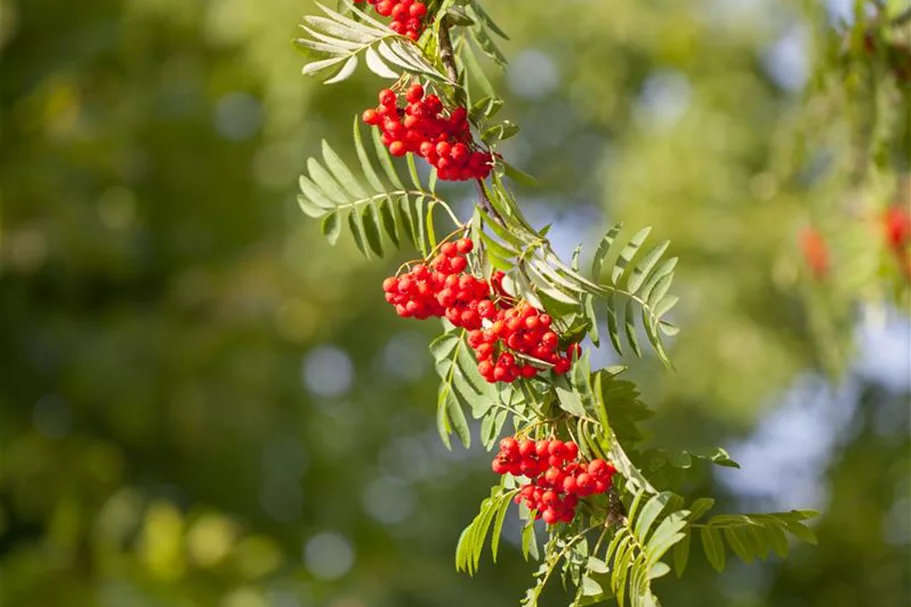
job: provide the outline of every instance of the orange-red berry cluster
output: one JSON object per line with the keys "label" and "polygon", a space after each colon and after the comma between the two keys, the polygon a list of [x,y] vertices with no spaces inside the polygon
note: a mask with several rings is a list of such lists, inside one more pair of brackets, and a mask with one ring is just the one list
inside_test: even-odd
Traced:
{"label": "orange-red berry cluster", "polygon": [[555,374],[564,374],[570,369],[573,356],[579,354],[580,346],[574,343],[564,352],[559,351],[559,336],[552,329],[552,320],[550,316],[539,311],[529,304],[522,302],[515,306],[496,310],[490,318],[493,322],[485,329],[478,329],[468,333],[467,342],[475,351],[479,363],[478,368],[480,374],[489,382],[511,382],[518,377],[532,378],[541,370],[529,362],[521,366],[516,359],[516,354],[552,364]]}
{"label": "orange-red berry cluster", "polygon": [[500,441],[498,454],[493,461],[492,470],[496,473],[527,477],[530,481],[523,485],[515,498],[516,503],[525,503],[535,514],[536,518],[542,518],[548,524],[572,521],[580,498],[603,493],[610,489],[615,469],[611,464],[600,459],[595,459],[588,463],[578,460],[578,446],[573,442],[564,442],[558,439],[536,441],[529,439],[520,441],[513,437],[506,437]]}
{"label": "orange-red berry cluster", "polygon": [[805,227],[800,234],[800,244],[805,260],[815,279],[823,279],[828,275],[830,268],[830,260],[829,249],[826,242],[820,233],[811,227]]}
{"label": "orange-red berry cluster", "polygon": [[413,0],[353,0],[358,4],[365,2],[373,6],[378,14],[385,17],[392,17],[392,21],[388,27],[398,34],[406,36],[412,40],[417,40],[424,28],[423,20],[428,11],[425,3]]}
{"label": "orange-red berry cluster", "polygon": [[445,116],[443,104],[437,95],[426,94],[421,84],[413,84],[406,93],[404,107],[399,107],[399,96],[390,89],[382,89],[379,94],[379,107],[363,111],[362,119],[365,123],[380,129],[382,142],[393,156],[403,156],[409,152],[417,154],[434,166],[440,179],[453,181],[486,178],[491,170],[492,154],[472,149],[472,137],[466,109],[462,107],[452,108]]}
{"label": "orange-red berry cluster", "polygon": [[886,211],[884,220],[887,244],[889,248],[896,256],[897,260],[906,276],[911,279],[911,231],[911,211],[903,206],[893,205]]}
{"label": "orange-red berry cluster", "polygon": [[409,271],[397,277],[390,277],[384,280],[383,285],[387,302],[394,304],[398,316],[422,319],[445,316],[454,326],[470,329],[480,329],[485,314],[489,315],[494,306],[490,298],[490,288],[487,282],[464,272],[468,265],[465,255],[472,251],[474,245],[470,239],[465,238],[443,244],[438,255],[428,265],[418,264]]}

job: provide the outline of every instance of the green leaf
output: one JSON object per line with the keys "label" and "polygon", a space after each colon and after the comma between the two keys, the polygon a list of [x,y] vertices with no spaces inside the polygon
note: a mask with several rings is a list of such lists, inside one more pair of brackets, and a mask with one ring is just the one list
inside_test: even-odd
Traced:
{"label": "green leaf", "polygon": [[576,417],[583,417],[587,415],[582,399],[579,394],[574,391],[565,377],[557,377],[554,381],[554,387],[557,395],[558,403],[561,409]]}
{"label": "green leaf", "polygon": [[685,537],[685,534],[681,532],[686,526],[686,517],[689,513],[686,511],[678,511],[672,513],[663,520],[661,522],[655,530],[646,547],[647,561],[648,565],[651,566],[658,562],[671,548]]}
{"label": "green leaf", "polygon": [[642,510],[635,519],[633,534],[639,538],[645,538],[651,526],[668,503],[672,494],[669,492],[663,492],[654,496],[643,506]]}
{"label": "green leaf", "polygon": [[664,576],[671,571],[671,567],[662,562],[655,562],[649,569],[647,577],[648,580],[656,579]]}
{"label": "green leaf", "polygon": [[[357,155],[362,171],[368,182],[375,192],[385,192],[386,188],[378,176],[368,155],[364,144],[359,125],[359,121],[356,116],[353,123],[353,138],[355,142],[355,147]],[[383,150],[385,153],[385,146]]]}
{"label": "green leaf", "polygon": [[484,130],[481,134],[482,141],[488,145],[511,138],[519,132],[519,126],[507,120],[489,127]]}
{"label": "green leaf", "polygon": [[396,248],[400,248],[399,220],[398,219],[394,201],[389,198],[383,198],[378,204],[380,214],[385,232]]}
{"label": "green leaf", "polygon": [[359,63],[357,56],[351,55],[345,62],[340,70],[336,74],[336,75],[324,81],[324,84],[334,84],[348,79],[355,71]]}
{"label": "green leaf", "polygon": [[697,498],[691,505],[689,509],[690,513],[689,518],[690,522],[696,522],[703,516],[713,507],[715,500],[711,498]]}
{"label": "green leaf", "polygon": [[366,258],[370,259],[370,254],[367,248],[365,234],[362,219],[356,211],[348,214],[348,219],[349,229],[353,236],[357,247]]}
{"label": "green leaf", "polygon": [[325,217],[321,223],[321,232],[327,239],[331,245],[335,245],[339,237],[341,228],[339,220],[338,214],[334,213]]}
{"label": "green leaf", "polygon": [[691,532],[687,530],[682,540],[674,546],[673,553],[674,572],[678,578],[682,577],[688,562],[691,540]]}
{"label": "green leaf", "polygon": [[482,118],[489,119],[496,115],[504,105],[503,100],[492,96],[485,96],[474,103],[469,111],[469,116],[473,122],[477,122]]}
{"label": "green leaf", "polygon": [[629,273],[627,285],[629,292],[636,293],[669,246],[669,241],[665,241],[651,249],[635,267]]}
{"label": "green leaf", "polygon": [[494,526],[491,538],[491,550],[493,563],[496,563],[498,548],[504,522],[512,496],[516,492],[514,491],[508,494],[498,502],[498,508],[495,519]]}
{"label": "green leaf", "polygon": [[723,541],[720,532],[715,528],[711,526],[702,527],[700,534],[705,554],[708,560],[714,569],[720,573],[725,569],[725,550]]}
{"label": "green leaf", "polygon": [[375,74],[383,78],[395,79],[399,77],[399,73],[389,68],[374,48],[367,48],[365,52],[365,62],[369,69]]}
{"label": "green leaf", "polygon": [[361,218],[367,242],[372,250],[377,256],[382,257],[383,253],[382,242],[380,234],[380,219],[375,205],[368,205],[364,207]]}
{"label": "green leaf", "polygon": [[526,562],[530,556],[535,559],[538,559],[538,551],[534,527],[534,521],[530,521],[523,529],[522,534],[522,552]]}
{"label": "green leaf", "polygon": [[623,349],[621,345],[619,333],[615,294],[611,293],[606,299],[607,307],[607,320],[608,332],[612,345],[617,353],[623,355]]}
{"label": "green leaf", "polygon": [[504,168],[505,175],[517,183],[532,188],[538,187],[538,181],[531,175],[506,161],[500,160],[499,162]]}
{"label": "green leaf", "polygon": [[735,554],[739,558],[746,563],[752,563],[756,556],[750,548],[749,544],[745,539],[745,537],[738,528],[726,527],[723,531],[725,538]]}
{"label": "green leaf", "polygon": [[392,162],[391,156],[382,141],[379,129],[371,128],[371,134],[374,144],[374,148],[376,155],[390,182],[393,186],[399,190],[405,190],[404,186],[399,178]]}
{"label": "green leaf", "polygon": [[321,218],[326,214],[326,210],[312,202],[306,195],[299,195],[297,198],[300,208],[308,217],[315,218]]}
{"label": "green leaf", "polygon": [[627,340],[633,351],[637,357],[641,357],[641,350],[638,341],[634,319],[634,309],[631,301],[626,304],[625,317],[625,322],[624,327]]}
{"label": "green leaf", "polygon": [[596,596],[602,594],[603,590],[600,584],[587,575],[582,577],[580,586],[582,595],[585,596]]}

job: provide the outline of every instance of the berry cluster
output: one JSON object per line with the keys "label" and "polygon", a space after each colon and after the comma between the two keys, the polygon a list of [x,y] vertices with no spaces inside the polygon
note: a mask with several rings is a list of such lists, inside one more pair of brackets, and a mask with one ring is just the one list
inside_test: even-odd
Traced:
{"label": "berry cluster", "polygon": [[424,87],[414,83],[405,94],[406,106],[398,107],[399,99],[396,93],[390,89],[382,89],[379,94],[380,106],[363,111],[362,119],[366,124],[380,128],[383,142],[393,156],[403,156],[410,152],[421,156],[437,169],[438,177],[443,180],[457,180],[484,179],[490,174],[492,157],[491,153],[472,150],[472,138],[466,108],[456,107],[444,115],[444,108],[439,96],[432,94],[425,95]]}
{"label": "berry cluster", "polygon": [[365,3],[371,4],[379,15],[393,19],[388,27],[398,34],[406,36],[412,40],[417,40],[423,30],[424,25],[422,20],[427,14],[428,10],[425,3],[413,0],[354,0],[356,4]]}
{"label": "berry cluster", "polygon": [[531,378],[551,367],[556,374],[565,374],[570,369],[573,358],[580,354],[581,347],[576,342],[561,352],[557,333],[553,330],[551,317],[523,301],[511,306],[513,300],[502,288],[503,272],[495,272],[489,283],[466,272],[468,265],[466,255],[473,250],[473,242],[466,237],[454,242],[444,243],[431,261],[417,264],[405,273],[385,279],[382,286],[387,300],[401,317],[421,319],[444,317],[455,326],[468,330],[467,343],[475,351],[479,373],[490,383],[501,382],[510,383],[520,377]]}
{"label": "berry cluster", "polygon": [[811,227],[806,227],[800,234],[800,246],[802,250],[805,261],[814,277],[818,280],[824,279],[828,275],[830,267],[830,259],[828,246],[822,235],[817,231]]}
{"label": "berry cluster", "polygon": [[610,489],[615,468],[609,463],[597,458],[588,463],[578,460],[578,446],[573,442],[564,442],[558,439],[536,441],[529,439],[519,441],[513,437],[506,437],[500,441],[498,454],[493,461],[492,470],[496,473],[527,477],[530,481],[523,485],[515,498],[516,503],[524,502],[535,514],[535,518],[542,518],[548,524],[572,521],[580,498],[603,493]]}
{"label": "berry cluster", "polygon": [[884,217],[885,234],[888,248],[894,254],[906,277],[911,278],[911,256],[908,255],[911,248],[911,211],[904,207],[897,205],[888,207]]}
{"label": "berry cluster", "polygon": [[579,356],[580,345],[573,344],[564,352],[559,352],[559,337],[551,328],[552,318],[524,302],[512,307],[496,310],[487,328],[470,331],[467,337],[468,345],[474,349],[479,362],[478,371],[489,382],[511,382],[518,377],[532,378],[540,371],[533,364],[518,365],[516,359],[516,353],[522,357],[530,357],[551,364],[555,373],[559,375],[565,374],[570,368],[573,356]]}
{"label": "berry cluster", "polygon": [[383,288],[387,302],[393,304],[399,316],[421,319],[444,316],[455,326],[477,331],[482,325],[482,318],[488,318],[495,313],[495,307],[490,298],[490,289],[488,283],[464,272],[469,264],[465,256],[474,249],[471,239],[464,238],[457,241],[443,244],[438,255],[428,265],[418,264],[409,271],[397,277],[390,277],[383,281]]}

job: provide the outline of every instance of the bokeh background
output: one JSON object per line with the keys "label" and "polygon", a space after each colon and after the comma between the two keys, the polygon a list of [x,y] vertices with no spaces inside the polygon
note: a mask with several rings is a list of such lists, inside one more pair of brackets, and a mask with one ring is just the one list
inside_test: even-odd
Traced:
{"label": "bokeh background", "polygon": [[[434,607],[517,604],[533,568],[517,550],[518,521],[509,519],[498,565],[485,561],[476,579],[455,574],[454,544],[490,485],[489,457],[479,449],[445,451],[432,428],[436,385],[426,345],[439,326],[400,321],[387,309],[378,285],[405,257],[367,264],[347,237],[331,249],[296,207],[296,177],[323,137],[346,151],[352,116],[373,103],[382,81],[366,74],[334,87],[303,78],[291,44],[300,16],[315,9],[307,0],[0,0],[0,205],[0,600],[3,606]],[[731,567],[719,577],[695,554],[685,580],[660,582],[665,607],[901,607],[911,595],[909,400],[911,336],[906,313],[864,306],[843,337],[856,343],[843,375],[833,380],[816,371],[820,357],[800,293],[807,277],[794,245],[795,233],[826,189],[792,185],[774,170],[816,63],[819,31],[851,15],[850,1],[822,4],[753,0],[566,2],[499,0],[485,4],[512,37],[504,46],[512,71],[491,75],[507,99],[504,114],[524,128],[503,152],[542,182],[537,190],[520,190],[522,204],[537,225],[551,222],[558,250],[594,243],[609,220],[648,225],[680,255],[674,374],[647,358],[633,367],[647,400],[661,412],[651,427],[660,446],[726,446],[743,471],[700,471],[690,489],[719,498],[718,511],[817,507],[820,547],[798,547],[789,561]],[[541,605],[566,604],[556,590]],[[617,361],[604,346],[595,361]]]}

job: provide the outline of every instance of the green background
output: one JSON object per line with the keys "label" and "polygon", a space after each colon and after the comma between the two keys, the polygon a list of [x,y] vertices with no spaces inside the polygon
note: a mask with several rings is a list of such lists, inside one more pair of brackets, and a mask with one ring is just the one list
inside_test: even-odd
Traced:
{"label": "green background", "polygon": [[[332,249],[296,206],[296,178],[323,138],[350,152],[351,117],[374,103],[382,81],[363,72],[344,84],[325,86],[299,76],[303,61],[289,45],[301,15],[316,10],[311,2],[283,0],[1,0],[0,5],[0,205],[0,445],[0,597],[4,606],[408,607],[517,604],[534,568],[517,550],[518,521],[510,517],[497,566],[486,557],[475,579],[455,573],[454,543],[493,481],[483,449],[445,451],[434,431],[435,378],[426,345],[440,326],[399,320],[384,302],[379,284],[408,254],[381,263],[364,261],[347,235]],[[672,344],[673,374],[650,358],[631,364],[647,401],[660,412],[651,428],[661,448],[725,445],[742,471],[698,470],[687,492],[718,497],[717,512],[816,507],[824,513],[816,523],[820,547],[796,546],[789,561],[732,566],[718,577],[697,553],[684,580],[662,579],[657,586],[665,607],[897,607],[908,604],[910,548],[908,319],[888,308],[868,307],[840,332],[860,344],[843,376],[829,382],[815,369],[828,352],[818,346],[803,301],[808,279],[794,244],[796,231],[833,190],[784,180],[776,167],[800,117],[802,87],[816,66],[815,32],[832,13],[771,1],[609,2],[498,0],[485,5],[509,33],[510,73],[489,72],[507,102],[502,114],[523,127],[501,152],[541,181],[539,190],[519,189],[521,203],[537,226],[552,222],[555,244],[566,255],[579,240],[591,247],[610,220],[650,226],[680,257],[674,317],[683,330]],[[455,187],[450,199],[464,211],[472,190]],[[566,605],[556,583],[541,605]],[[603,344],[596,362],[617,361]]]}

